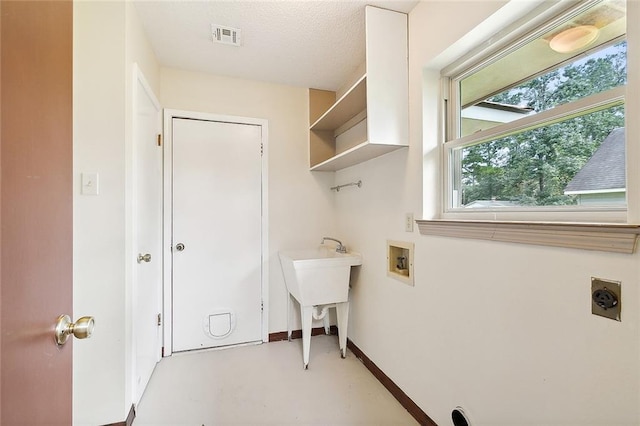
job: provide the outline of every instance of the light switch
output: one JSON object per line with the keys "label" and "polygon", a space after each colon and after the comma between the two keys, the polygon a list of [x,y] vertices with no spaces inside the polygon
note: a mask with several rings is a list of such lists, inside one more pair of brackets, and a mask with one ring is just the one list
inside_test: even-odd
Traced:
{"label": "light switch", "polygon": [[98,173],[81,173],[81,183],[82,187],[81,192],[82,195],[99,195],[99,178]]}
{"label": "light switch", "polygon": [[405,231],[408,232],[413,232],[414,228],[413,226],[414,222],[414,218],[413,213],[406,213],[405,216]]}

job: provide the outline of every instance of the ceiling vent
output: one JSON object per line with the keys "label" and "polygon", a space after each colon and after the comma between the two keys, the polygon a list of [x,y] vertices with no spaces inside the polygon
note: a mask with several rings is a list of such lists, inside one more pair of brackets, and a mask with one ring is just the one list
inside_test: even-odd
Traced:
{"label": "ceiling vent", "polygon": [[212,34],[213,42],[237,46],[241,46],[241,30],[235,28],[212,24],[211,26],[212,30]]}

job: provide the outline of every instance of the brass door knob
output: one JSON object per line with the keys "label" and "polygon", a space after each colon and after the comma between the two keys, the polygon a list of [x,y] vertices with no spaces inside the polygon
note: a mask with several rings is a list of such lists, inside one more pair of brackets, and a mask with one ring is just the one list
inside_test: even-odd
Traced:
{"label": "brass door knob", "polygon": [[139,263],[143,262],[143,261],[147,263],[151,261],[151,254],[149,253],[144,254],[144,255],[140,253],[139,255],[138,253],[137,262]]}
{"label": "brass door knob", "polygon": [[89,316],[81,317],[74,323],[72,323],[70,317],[67,315],[61,315],[56,322],[55,335],[55,340],[58,345],[64,345],[68,339],[70,335],[74,335],[78,339],[90,338],[93,332],[95,322],[93,317]]}

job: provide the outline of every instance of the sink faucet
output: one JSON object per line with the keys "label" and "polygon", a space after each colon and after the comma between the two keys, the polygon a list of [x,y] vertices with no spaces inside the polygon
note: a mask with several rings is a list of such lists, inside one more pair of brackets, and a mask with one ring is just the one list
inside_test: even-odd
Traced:
{"label": "sink faucet", "polygon": [[335,242],[339,244],[338,245],[336,249],[336,252],[341,253],[346,253],[347,251],[346,247],[342,244],[342,242],[334,238],[328,237],[323,237],[321,243],[322,244],[324,244],[325,240],[330,240]]}

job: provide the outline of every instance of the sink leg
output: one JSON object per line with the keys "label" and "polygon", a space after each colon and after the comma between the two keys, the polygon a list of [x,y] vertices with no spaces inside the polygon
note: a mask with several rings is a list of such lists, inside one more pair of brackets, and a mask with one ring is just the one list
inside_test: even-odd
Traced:
{"label": "sink leg", "polygon": [[293,296],[289,293],[287,293],[288,297],[287,310],[287,336],[289,343],[292,339],[292,327],[293,317],[294,307]]}
{"label": "sink leg", "polygon": [[347,328],[348,324],[349,308],[349,302],[336,303],[336,309],[338,328],[339,345],[341,352],[342,359],[346,357]]}
{"label": "sink leg", "polygon": [[301,306],[302,331],[303,351],[303,358],[304,368],[307,369],[309,362],[310,347],[311,333],[312,324],[313,306]]}

